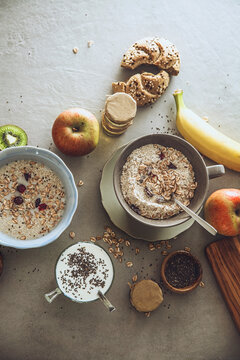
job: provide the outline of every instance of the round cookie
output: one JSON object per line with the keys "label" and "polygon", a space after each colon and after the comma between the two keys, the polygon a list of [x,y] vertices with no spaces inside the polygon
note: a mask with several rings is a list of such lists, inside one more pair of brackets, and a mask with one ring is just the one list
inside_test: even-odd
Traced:
{"label": "round cookie", "polygon": [[136,115],[137,108],[136,101],[130,95],[125,93],[126,92],[116,92],[116,93],[108,97],[106,101],[105,108],[105,112],[110,121],[121,126],[128,125],[133,119]]}
{"label": "round cookie", "polygon": [[111,132],[118,135],[119,134],[121,134],[126,131],[126,129],[134,122],[130,121],[128,124],[124,125],[122,125],[114,124],[111,120],[110,121],[106,115],[105,111],[102,116],[102,124],[103,128],[107,130],[107,132],[111,133]]}
{"label": "round cookie", "polygon": [[136,309],[137,311],[142,312],[149,312],[154,310],[158,308],[158,306],[162,303],[163,299],[163,295],[161,289],[157,283],[151,280],[142,280],[133,285],[131,289],[130,296],[130,300],[132,304]]}

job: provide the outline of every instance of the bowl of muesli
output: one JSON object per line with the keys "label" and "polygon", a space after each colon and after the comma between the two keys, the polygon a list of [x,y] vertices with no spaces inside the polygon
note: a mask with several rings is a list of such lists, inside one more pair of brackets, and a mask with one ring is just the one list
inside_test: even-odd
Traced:
{"label": "bowl of muesli", "polygon": [[196,149],[189,143],[185,140],[175,135],[161,134],[153,134],[141,137],[131,142],[122,150],[116,163],[113,174],[113,183],[116,196],[123,209],[132,217],[146,225],[161,227],[169,227],[178,225],[186,221],[190,218],[172,199],[172,195],[195,212],[200,211],[207,194],[209,182],[209,178],[220,176],[225,173],[223,165],[216,165],[207,167],[202,157]]}
{"label": "bowl of muesli", "polygon": [[70,224],[77,207],[78,199],[78,194],[72,173],[61,159],[55,154],[48,150],[36,147],[27,146],[7,148],[0,153],[0,244],[11,247],[24,249],[44,246],[56,240]]}

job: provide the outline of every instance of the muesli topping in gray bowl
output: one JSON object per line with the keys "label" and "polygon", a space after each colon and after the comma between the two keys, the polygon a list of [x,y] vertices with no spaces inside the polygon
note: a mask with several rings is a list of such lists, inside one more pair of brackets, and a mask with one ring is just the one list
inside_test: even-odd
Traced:
{"label": "muesli topping in gray bowl", "polygon": [[180,207],[170,198],[172,194],[185,205],[188,206],[197,186],[192,165],[183,153],[171,147],[167,147],[157,144],[147,144],[136,149],[129,155],[123,167],[120,181],[121,185],[121,189],[124,199],[133,210],[140,215],[150,219],[166,219],[177,214],[181,211]]}

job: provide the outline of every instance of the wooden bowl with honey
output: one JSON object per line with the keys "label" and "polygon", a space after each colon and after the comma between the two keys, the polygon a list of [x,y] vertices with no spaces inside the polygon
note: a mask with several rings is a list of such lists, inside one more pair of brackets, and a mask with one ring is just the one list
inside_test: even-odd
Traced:
{"label": "wooden bowl with honey", "polygon": [[161,267],[161,276],[163,283],[167,289],[173,292],[180,294],[184,294],[189,292],[195,289],[200,283],[202,279],[202,267],[199,260],[189,252],[184,250],[176,250],[178,251],[171,252],[164,260]]}

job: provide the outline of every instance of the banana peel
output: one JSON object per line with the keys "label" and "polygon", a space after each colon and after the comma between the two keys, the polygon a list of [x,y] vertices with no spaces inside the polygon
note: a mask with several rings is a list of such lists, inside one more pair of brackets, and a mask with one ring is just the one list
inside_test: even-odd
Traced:
{"label": "banana peel", "polygon": [[173,95],[174,97],[177,109],[176,122],[177,128],[181,135],[190,143],[202,154],[218,163],[222,164],[230,169],[240,172],[240,143],[230,138],[217,130],[188,108],[185,105],[183,101],[183,90],[176,90]]}

